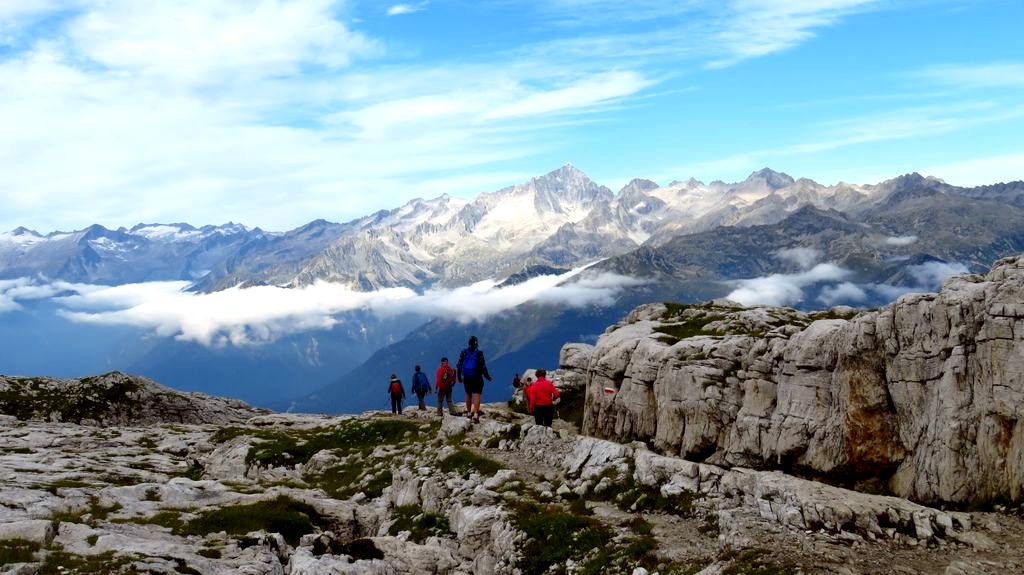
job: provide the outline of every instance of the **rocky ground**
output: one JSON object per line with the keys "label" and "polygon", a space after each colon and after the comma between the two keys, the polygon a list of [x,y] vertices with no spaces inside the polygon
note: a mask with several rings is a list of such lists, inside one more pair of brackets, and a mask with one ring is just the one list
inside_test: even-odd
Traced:
{"label": "rocky ground", "polygon": [[1024,567],[1024,521],[1012,512],[956,513],[923,507],[901,499],[857,493],[772,472],[719,468],[655,454],[639,443],[626,445],[577,435],[567,423],[558,421],[555,430],[536,427],[505,405],[489,405],[483,422],[473,426],[467,419],[409,410],[402,417],[376,413],[351,418],[261,414],[240,424],[205,425],[164,423],[134,426],[99,426],[0,418],[0,573],[181,573],[322,574],[645,573],[760,574],[781,573],[909,573],[990,574],[1013,572]]}

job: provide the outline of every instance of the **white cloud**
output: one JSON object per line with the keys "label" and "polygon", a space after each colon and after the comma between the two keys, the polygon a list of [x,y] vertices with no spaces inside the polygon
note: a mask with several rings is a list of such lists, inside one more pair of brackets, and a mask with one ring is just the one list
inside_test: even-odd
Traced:
{"label": "white cloud", "polygon": [[406,288],[392,288],[360,293],[342,285],[322,282],[298,289],[263,286],[244,289],[234,288],[208,294],[185,292],[188,282],[155,282],[123,285],[114,287],[60,283],[48,284],[26,279],[0,283],[0,312],[17,309],[17,299],[48,297],[70,291],[76,293],[54,298],[63,308],[60,314],[72,321],[105,325],[127,325],[149,330],[160,336],[195,342],[206,346],[243,345],[271,341],[287,334],[311,330],[328,329],[337,323],[339,315],[355,310],[369,310],[384,317],[402,314],[451,318],[461,322],[479,321],[531,301],[575,307],[611,304],[621,289],[641,284],[641,280],[608,273],[589,275],[582,268],[560,275],[539,276],[515,285],[501,287],[494,281],[485,281],[451,290],[433,289],[420,294]]}
{"label": "white cloud", "polygon": [[410,14],[419,12],[425,9],[428,3],[426,2],[421,2],[416,4],[408,4],[402,3],[393,5],[388,8],[386,12],[386,16],[392,16]]}
{"label": "white cloud", "polygon": [[916,282],[916,286],[931,291],[937,290],[947,278],[953,275],[968,273],[968,269],[964,264],[957,262],[950,263],[937,261],[932,261],[921,264],[908,266],[907,270],[910,275]]}
{"label": "white cloud", "polygon": [[918,241],[918,237],[915,235],[909,235],[905,236],[894,236],[885,238],[885,244],[893,246],[907,246],[915,243]]}
{"label": "white cloud", "polygon": [[950,64],[925,68],[912,76],[955,88],[1011,88],[1024,87],[1024,62],[994,62],[976,65],[954,65]]}
{"label": "white cloud", "polygon": [[797,265],[802,269],[808,269],[820,260],[822,256],[822,252],[816,248],[804,247],[796,247],[781,250],[776,252],[776,256],[781,260],[793,263]]}
{"label": "white cloud", "polygon": [[743,60],[767,55],[788,49],[813,37],[815,29],[833,25],[846,16],[878,4],[877,0],[733,0],[730,4],[732,14],[724,28],[716,34],[718,41],[726,48],[726,55],[712,62],[710,67],[721,67],[731,65]]}
{"label": "white cloud", "polygon": [[803,288],[807,287],[820,282],[842,280],[853,273],[832,263],[819,263],[809,270],[795,274],[773,274],[769,276],[736,281],[739,287],[730,293],[727,298],[745,305],[752,305],[761,304],[779,306],[793,305],[803,300],[804,296]]}
{"label": "white cloud", "polygon": [[861,287],[850,282],[845,282],[832,286],[827,286],[822,289],[817,300],[829,307],[841,304],[857,304],[866,301],[868,296],[867,292]]}

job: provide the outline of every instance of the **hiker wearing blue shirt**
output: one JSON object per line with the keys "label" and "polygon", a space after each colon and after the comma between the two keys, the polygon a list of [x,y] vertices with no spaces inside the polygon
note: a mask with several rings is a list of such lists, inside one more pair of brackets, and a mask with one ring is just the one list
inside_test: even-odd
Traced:
{"label": "hiker wearing blue shirt", "polygon": [[419,410],[426,410],[425,399],[425,395],[431,392],[429,380],[425,373],[421,372],[421,365],[416,365],[413,377],[412,392],[417,396],[419,404]]}
{"label": "hiker wearing blue shirt", "polygon": [[480,420],[480,404],[484,377],[489,381],[494,381],[487,369],[483,353],[478,347],[478,340],[476,336],[471,336],[468,341],[468,347],[461,352],[457,365],[457,371],[458,381],[464,383],[466,394],[466,416],[472,418],[477,424]]}

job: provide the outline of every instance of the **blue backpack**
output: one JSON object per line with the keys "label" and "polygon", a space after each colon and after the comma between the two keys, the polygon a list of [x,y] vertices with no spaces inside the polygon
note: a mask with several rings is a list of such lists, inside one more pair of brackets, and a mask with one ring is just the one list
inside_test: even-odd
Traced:
{"label": "blue backpack", "polygon": [[421,392],[426,393],[430,388],[428,379],[425,373],[421,372],[416,372],[414,375],[414,381],[412,389],[414,393],[419,393]]}
{"label": "blue backpack", "polygon": [[479,358],[481,351],[478,349],[472,349],[468,348],[463,351],[462,372],[463,378],[474,378],[480,375]]}

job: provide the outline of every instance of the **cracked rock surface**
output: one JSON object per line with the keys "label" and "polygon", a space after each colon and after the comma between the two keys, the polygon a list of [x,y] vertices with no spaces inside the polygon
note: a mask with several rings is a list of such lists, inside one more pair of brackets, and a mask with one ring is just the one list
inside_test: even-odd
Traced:
{"label": "cracked rock surface", "polygon": [[788,308],[746,307],[724,300],[689,306],[653,304],[637,308],[624,321],[610,328],[592,349],[574,345],[567,377],[587,382],[583,432],[620,441],[647,440],[660,452],[721,466],[777,469],[928,503],[976,504],[1024,500],[1024,255],[999,260],[987,274],[954,276],[938,294],[908,294],[881,310],[860,312],[842,307],[826,313],[804,314]]}

